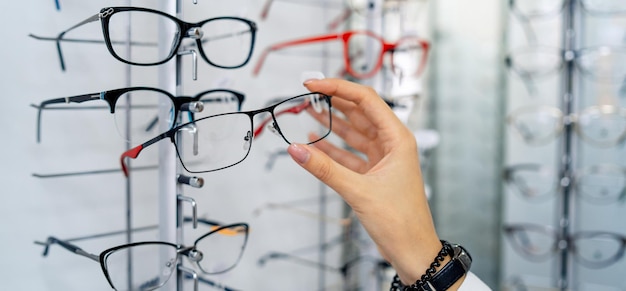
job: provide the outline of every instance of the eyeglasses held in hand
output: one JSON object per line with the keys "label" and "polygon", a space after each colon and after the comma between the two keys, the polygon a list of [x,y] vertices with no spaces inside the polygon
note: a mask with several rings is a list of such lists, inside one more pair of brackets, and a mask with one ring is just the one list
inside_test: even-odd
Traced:
{"label": "eyeglasses held in hand", "polygon": [[[554,17],[561,13],[569,2],[568,0],[546,1],[511,0],[509,0],[510,8],[514,16],[521,22],[528,39],[532,43],[536,43],[536,35],[530,24],[532,20],[549,18]],[[602,17],[621,15],[626,14],[626,2],[622,0],[578,0],[583,10],[590,15]]]}
{"label": "eyeglasses held in hand", "polygon": [[[51,40],[56,42],[62,71],[66,69],[61,47],[61,42],[66,41],[65,34],[85,24],[100,20],[105,43],[110,53],[117,59],[128,64],[142,66],[160,65],[168,61],[176,55],[185,38],[196,40],[194,44],[198,49],[203,59],[211,65],[219,68],[232,69],[244,66],[249,60],[252,54],[257,27],[255,23],[246,19],[235,17],[221,17],[213,18],[194,23],[185,22],[161,11],[138,7],[105,7],[98,13],[67,29],[52,38],[35,36],[31,34],[32,37],[43,40]],[[167,39],[169,47],[163,48],[158,45],[162,39]],[[129,18],[131,30],[141,28],[141,31],[128,35]],[[131,54],[127,56],[126,45],[134,45]],[[91,40],[66,39],[75,42],[99,42]],[[166,37],[162,36],[164,32],[172,34]]]}
{"label": "eyeglasses held in hand", "polygon": [[595,81],[607,83],[622,83],[626,78],[626,47],[617,47],[605,46],[585,48],[573,51],[566,51],[556,48],[540,46],[531,46],[517,49],[509,54],[505,60],[506,65],[516,74],[521,78],[531,96],[535,96],[537,92],[534,82],[537,79],[551,75],[561,70],[565,62],[573,62],[582,74]]}
{"label": "eyeglasses held in hand", "polygon": [[583,140],[593,145],[601,147],[608,147],[617,145],[624,141],[626,137],[626,109],[611,105],[599,105],[586,108],[581,113],[565,116],[561,110],[555,107],[547,106],[539,106],[523,107],[516,110],[507,116],[507,123],[515,129],[525,142],[531,145],[542,145],[554,139],[561,134],[565,126],[569,124],[573,124],[575,130]]}
{"label": "eyeglasses held in hand", "polygon": [[[265,49],[261,55],[253,71],[253,75],[258,75],[267,57],[270,52],[282,50],[294,46],[331,41],[342,41],[343,45],[343,53],[345,69],[348,74],[356,78],[363,79],[369,78],[373,76],[381,69],[385,53],[390,53],[391,70],[395,73],[399,70],[407,71],[402,73],[406,76],[417,76],[421,75],[426,63],[429,47],[428,42],[415,36],[406,36],[401,38],[395,42],[387,42],[381,36],[369,31],[347,31],[345,32],[328,34],[315,36],[283,42],[272,45]],[[402,63],[396,63],[394,59],[394,54],[402,54]]]}
{"label": "eyeglasses held in hand", "polygon": [[[244,223],[238,223],[219,227],[199,237],[192,246],[184,246],[162,241],[155,241],[139,242],[121,245],[105,250],[98,255],[87,252],[72,243],[52,237],[48,237],[44,249],[43,256],[47,256],[50,245],[57,244],[74,253],[91,259],[100,263],[103,272],[112,289],[120,291],[143,290],[154,290],[164,285],[176,270],[180,255],[185,256],[203,272],[207,274],[215,274],[227,272],[236,266],[242,255],[247,242],[249,227]],[[133,261],[133,287],[129,290],[127,276],[128,272],[127,268],[128,257]]]}
{"label": "eyeglasses held in hand", "polygon": [[547,226],[532,224],[510,224],[504,226],[504,232],[514,248],[519,254],[532,261],[544,261],[548,259],[559,250],[559,245],[565,243],[577,262],[588,268],[605,268],[617,262],[623,257],[626,246],[626,236],[615,233],[603,231],[579,231],[567,237],[560,237],[554,229]]}
{"label": "eyeglasses held in hand", "polygon": [[[189,113],[189,119],[192,120],[224,112],[239,111],[245,98],[244,94],[226,89],[214,89],[201,92],[193,96],[175,96],[161,89],[149,87],[130,87],[66,97],[56,98],[43,101],[38,105],[30,105],[38,109],[37,122],[37,143],[41,140],[42,110],[89,109],[109,109],[114,116],[117,131],[125,140],[129,141],[133,138],[156,134],[159,113],[162,109],[169,113],[167,124],[167,129],[172,129],[178,119],[179,111],[185,111]],[[59,104],[78,103],[83,102],[101,100],[107,102],[108,107],[102,106],[79,107],[54,106]]]}
{"label": "eyeglasses held in hand", "polygon": [[[295,143],[302,143],[309,144],[317,142],[327,136],[331,132],[332,117],[330,96],[319,93],[307,93],[283,101],[265,108],[251,111],[224,113],[206,117],[178,126],[150,140],[123,153],[121,157],[122,169],[127,177],[128,173],[125,158],[135,159],[143,149],[167,137],[175,145],[178,157],[183,167],[190,173],[199,173],[216,171],[236,165],[245,159],[249,153],[254,135],[254,116],[258,114],[267,113],[271,115],[272,123],[267,124],[268,128],[273,132],[281,136],[288,144]],[[320,123],[325,127],[316,140],[309,140],[309,133],[320,131]]]}
{"label": "eyeglasses held in hand", "polygon": [[[591,203],[604,204],[615,203],[619,201],[623,201],[626,197],[626,168],[617,165],[609,164],[598,164],[576,170],[574,175],[569,179],[575,190],[574,192],[581,198]],[[531,200],[540,200],[555,195],[562,187],[556,170],[548,167],[537,164],[519,164],[505,168],[504,176],[507,183],[516,188],[520,194],[524,197]]]}

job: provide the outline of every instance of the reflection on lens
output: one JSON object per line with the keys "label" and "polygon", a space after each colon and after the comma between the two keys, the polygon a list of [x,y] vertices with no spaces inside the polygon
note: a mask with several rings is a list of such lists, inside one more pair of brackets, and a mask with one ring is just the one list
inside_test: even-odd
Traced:
{"label": "reflection on lens", "polygon": [[[142,290],[153,290],[162,286],[168,281],[176,267],[177,261],[177,256],[176,247],[173,245],[158,243],[148,243],[144,244],[133,245],[113,251],[106,256],[105,265],[109,279],[114,288],[119,291]],[[132,289],[128,289],[128,278],[129,270],[127,269],[129,257],[132,261]]]}
{"label": "reflection on lens", "polygon": [[232,68],[241,66],[247,62],[252,50],[253,34],[252,29],[248,23],[239,19],[220,18],[209,21],[202,26],[202,30],[204,34],[201,40],[202,45],[201,48],[208,59],[206,61],[219,67],[228,68]]}
{"label": "reflection on lens", "polygon": [[308,137],[310,133],[315,133],[321,137],[325,137],[330,131],[330,129],[321,125],[315,117],[326,120],[327,123],[330,123],[330,102],[329,97],[321,94],[311,93],[284,101],[276,106],[273,111],[277,124],[281,134],[288,143],[297,143],[308,144],[316,141],[310,141]]}
{"label": "reflection on lens", "polygon": [[[121,11],[110,16],[109,21],[109,35],[114,53],[117,57],[134,64],[145,65],[155,64],[163,61],[175,53],[174,48],[177,46],[180,35],[178,24],[171,19],[162,15],[150,12],[138,11]],[[131,54],[127,55],[128,49],[128,41],[129,35],[132,46]],[[128,31],[129,26],[131,30],[130,35]],[[159,46],[162,42],[163,46]]]}
{"label": "reflection on lens", "polygon": [[220,273],[230,270],[238,263],[243,253],[247,241],[248,227],[244,224],[235,224],[237,225],[227,226],[217,229],[206,235],[198,239],[195,244],[197,250],[202,253],[202,259],[196,263],[203,272],[211,274]]}
{"label": "reflection on lens", "polygon": [[175,142],[178,155],[185,169],[190,172],[195,173],[219,170],[233,165],[238,163],[245,159],[249,151],[251,139],[252,126],[250,118],[246,113],[227,113],[208,117],[197,120],[189,126],[181,127],[176,135]]}
{"label": "reflection on lens", "polygon": [[[171,128],[173,124],[174,112],[174,105],[168,96],[157,91],[149,90],[135,90],[126,93],[120,96],[115,105],[114,115],[117,131],[123,138],[129,141],[133,138],[140,139],[147,139]],[[169,118],[163,121],[163,125],[159,125],[159,116],[168,116]],[[165,126],[160,129],[159,126]]]}

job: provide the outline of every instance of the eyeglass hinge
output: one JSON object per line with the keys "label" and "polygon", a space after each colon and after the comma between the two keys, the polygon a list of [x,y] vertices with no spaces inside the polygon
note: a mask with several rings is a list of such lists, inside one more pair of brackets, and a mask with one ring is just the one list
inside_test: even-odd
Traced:
{"label": "eyeglass hinge", "polygon": [[111,15],[112,13],[113,15],[114,9],[110,7],[111,8],[106,9],[105,11],[100,13],[99,17],[101,18],[105,18]]}

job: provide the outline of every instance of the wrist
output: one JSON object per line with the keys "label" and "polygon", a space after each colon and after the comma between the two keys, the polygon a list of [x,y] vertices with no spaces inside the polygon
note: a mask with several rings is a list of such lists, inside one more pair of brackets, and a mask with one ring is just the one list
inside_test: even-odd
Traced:
{"label": "wrist", "polygon": [[424,271],[420,278],[415,281],[409,281],[410,283],[401,280],[398,274],[394,277],[391,286],[391,291],[409,291],[413,290],[420,291],[426,291],[457,290],[462,283],[471,265],[472,259],[469,253],[460,245],[453,245],[445,241],[441,241],[442,247],[431,263],[429,268]]}

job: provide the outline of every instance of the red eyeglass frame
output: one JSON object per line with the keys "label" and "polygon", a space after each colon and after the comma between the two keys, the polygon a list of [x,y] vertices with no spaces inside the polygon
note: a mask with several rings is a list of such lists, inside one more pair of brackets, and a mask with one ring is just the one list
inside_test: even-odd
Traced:
{"label": "red eyeglass frame", "polygon": [[[394,42],[387,42],[380,36],[370,31],[364,30],[350,30],[342,32],[327,34],[309,37],[274,44],[266,48],[261,54],[253,71],[254,76],[258,75],[269,53],[293,46],[322,42],[326,41],[341,40],[343,43],[344,53],[343,51],[345,69],[348,74],[359,79],[365,79],[373,77],[382,67],[384,53],[391,52],[392,65],[393,63],[393,54],[399,44],[408,39],[417,39],[424,53],[421,58],[419,66],[415,76],[420,76],[424,69],[430,47],[429,42],[414,35],[406,35]],[[369,72],[362,74],[354,71],[350,65],[349,46],[349,39],[353,36],[358,34],[364,34],[379,40],[382,45],[381,53],[376,61],[376,66]]]}

